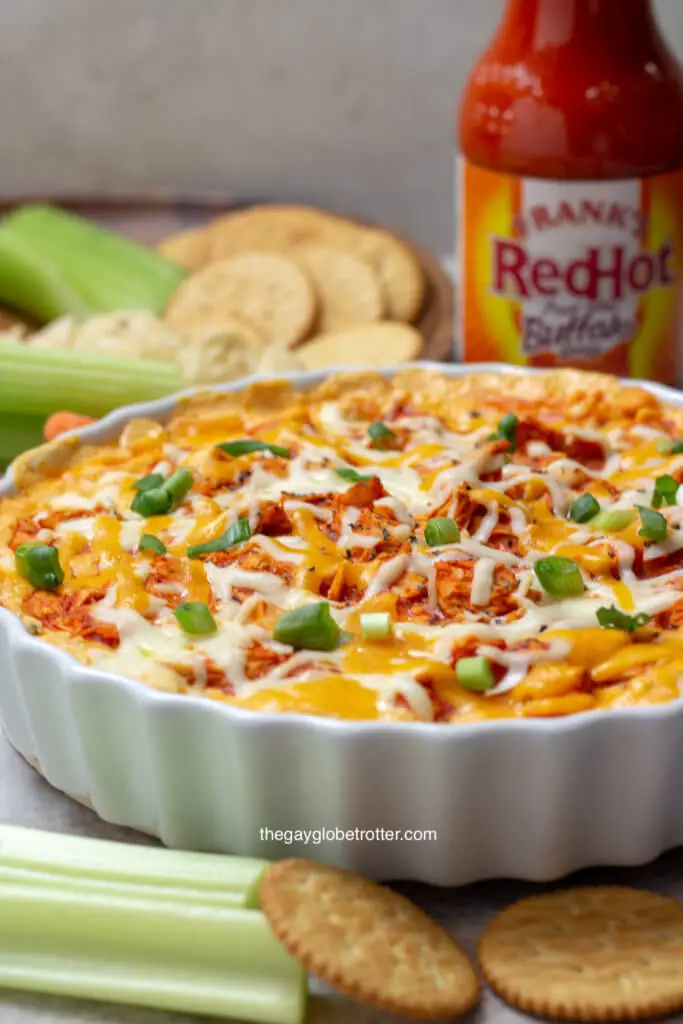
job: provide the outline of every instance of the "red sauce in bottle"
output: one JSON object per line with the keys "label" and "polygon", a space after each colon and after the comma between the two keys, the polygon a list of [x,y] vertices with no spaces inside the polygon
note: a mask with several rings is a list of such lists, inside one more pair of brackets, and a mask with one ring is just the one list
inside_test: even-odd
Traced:
{"label": "red sauce in bottle", "polygon": [[460,313],[457,357],[467,361],[504,361],[533,365],[572,365],[670,381],[677,379],[679,337],[683,323],[683,75],[659,32],[650,0],[509,0],[496,36],[471,73],[460,109],[459,207]]}

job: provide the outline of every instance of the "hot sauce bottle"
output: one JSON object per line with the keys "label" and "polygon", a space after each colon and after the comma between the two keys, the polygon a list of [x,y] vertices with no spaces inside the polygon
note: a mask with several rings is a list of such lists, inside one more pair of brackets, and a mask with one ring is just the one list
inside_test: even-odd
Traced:
{"label": "hot sauce bottle", "polygon": [[456,357],[464,361],[501,361],[534,366],[569,365],[670,382],[678,380],[683,319],[683,75],[658,28],[650,0],[508,0],[497,34],[472,71],[462,101],[459,120],[458,196],[459,316]]}

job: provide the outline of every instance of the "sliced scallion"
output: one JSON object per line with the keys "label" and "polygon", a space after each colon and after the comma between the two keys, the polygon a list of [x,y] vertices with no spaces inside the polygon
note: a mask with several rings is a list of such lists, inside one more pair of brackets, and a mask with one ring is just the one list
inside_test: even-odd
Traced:
{"label": "sliced scallion", "polygon": [[676,479],[668,474],[666,474],[656,479],[652,500],[652,508],[657,509],[664,505],[675,505],[677,493],[680,485]]}
{"label": "sliced scallion", "polygon": [[642,525],[638,533],[645,539],[657,543],[664,541],[667,535],[667,521],[661,513],[644,506],[637,506]]}
{"label": "sliced scallion", "polygon": [[600,511],[600,505],[594,496],[585,492],[571,504],[570,511],[570,516],[573,521],[581,524],[588,522],[596,517]]}
{"label": "sliced scallion", "polygon": [[350,482],[360,482],[372,479],[372,475],[364,475],[352,468],[342,467],[335,469],[335,473],[341,478]]}
{"label": "sliced scallion", "polygon": [[629,615],[620,611],[614,606],[609,607],[601,607],[596,613],[596,617],[598,622],[601,627],[609,629],[616,629],[628,632],[633,632],[647,624],[651,617],[645,613],[641,613],[634,615]]}
{"label": "sliced scallion", "polygon": [[168,514],[180,504],[193,485],[193,475],[187,468],[181,468],[166,480],[162,478],[163,483],[158,486],[152,483],[144,483],[151,478],[143,478],[138,483],[137,492],[131,504],[131,510],[147,518],[155,516]]}
{"label": "sliced scallion", "polygon": [[583,593],[585,588],[580,569],[577,563],[571,559],[563,556],[552,555],[535,561],[534,569],[535,573],[544,591],[554,597],[569,597],[578,596]]}
{"label": "sliced scallion", "polygon": [[147,518],[155,516],[165,515],[172,510],[173,503],[173,499],[171,495],[165,487],[152,487],[137,492],[131,504],[132,511]]}
{"label": "sliced scallion", "polygon": [[631,510],[623,509],[606,509],[599,512],[590,522],[591,527],[602,531],[606,533],[617,533],[622,531],[634,521],[636,515]]}
{"label": "sliced scallion", "polygon": [[497,436],[498,439],[507,441],[510,445],[512,451],[516,451],[517,445],[517,430],[519,423],[518,417],[512,413],[507,413],[500,421],[498,425]]}
{"label": "sliced scallion", "polygon": [[250,539],[251,533],[248,518],[239,518],[221,535],[213,540],[199,545],[190,546],[186,551],[189,558],[196,558],[202,555],[228,550],[234,546]]}
{"label": "sliced scallion", "polygon": [[183,632],[192,635],[208,635],[217,632],[217,625],[208,606],[202,602],[183,602],[175,608],[175,617]]}
{"label": "sliced scallion", "polygon": [[277,642],[289,645],[297,649],[305,649],[329,651],[334,649],[339,643],[341,630],[331,614],[328,602],[319,602],[298,607],[280,616],[273,631],[273,639]]}
{"label": "sliced scallion", "polygon": [[390,448],[397,440],[397,435],[381,421],[374,421],[368,428],[368,434],[373,448],[380,449]]}
{"label": "sliced scallion", "polygon": [[425,542],[431,547],[436,547],[452,543],[456,543],[460,541],[460,531],[456,523],[451,519],[444,517],[436,517],[428,521],[425,526],[424,531]]}
{"label": "sliced scallion", "polygon": [[662,454],[674,455],[683,454],[683,440],[678,440],[670,438],[662,438],[657,443],[657,449]]}
{"label": "sliced scallion", "polygon": [[35,542],[29,542],[19,546],[15,552],[15,562],[18,574],[37,589],[51,591],[60,586],[64,579],[64,573],[60,563],[58,550],[54,547]]}
{"label": "sliced scallion", "polygon": [[361,614],[360,621],[363,638],[367,640],[385,640],[391,637],[393,630],[393,622],[391,614],[387,612]]}
{"label": "sliced scallion", "polygon": [[236,457],[257,452],[266,451],[275,456],[289,459],[291,456],[291,452],[288,448],[253,439],[241,439],[218,444],[217,447],[222,451],[231,456]]}
{"label": "sliced scallion", "polygon": [[187,468],[180,468],[166,482],[163,487],[170,495],[172,499],[172,508],[177,507],[191,489],[194,481],[192,473]]}
{"label": "sliced scallion", "polygon": [[489,660],[481,656],[477,656],[458,659],[455,667],[457,682],[465,689],[476,692],[485,692],[493,688],[496,682]]}
{"label": "sliced scallion", "polygon": [[160,487],[164,485],[167,479],[160,473],[153,473],[145,476],[136,481],[132,484],[132,488],[137,491],[142,491]]}
{"label": "sliced scallion", "polygon": [[151,534],[143,534],[140,539],[139,544],[139,551],[151,551],[159,555],[165,554],[167,550],[163,542],[157,537]]}

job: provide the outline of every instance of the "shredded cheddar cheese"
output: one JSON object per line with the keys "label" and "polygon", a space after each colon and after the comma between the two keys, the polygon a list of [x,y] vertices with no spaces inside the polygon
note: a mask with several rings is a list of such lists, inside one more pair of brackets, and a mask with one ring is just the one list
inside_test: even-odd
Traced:
{"label": "shredded cheddar cheese", "polygon": [[[182,404],[167,424],[134,420],[113,443],[32,457],[22,464],[17,494],[0,502],[0,603],[21,617],[31,631],[95,667],[165,690],[194,693],[256,711],[295,712],[351,719],[389,719],[455,723],[504,717],[543,717],[676,699],[683,676],[683,493],[659,503],[654,484],[663,474],[683,482],[683,456],[666,449],[683,434],[683,416],[646,393],[604,377],[567,371],[519,379],[489,374],[456,379],[412,370],[388,382],[372,375],[338,375],[306,394],[274,381],[253,386],[242,395],[203,395]],[[274,638],[275,625],[287,613],[326,601],[339,636],[335,645],[290,644]],[[57,549],[64,580],[45,589],[29,579],[16,549],[35,543]],[[176,503],[152,497],[147,517],[131,507],[147,476],[162,486],[178,470],[190,471],[191,487]],[[382,640],[363,636],[362,616],[388,614],[393,627]],[[183,626],[183,609],[201,606],[216,629],[201,634]],[[596,524],[571,512],[581,495],[592,495],[601,510]],[[614,533],[601,528],[605,512],[632,510],[632,521]],[[457,670],[463,658],[488,665],[480,686]],[[444,543],[427,543],[426,525],[437,518],[450,524]],[[382,424],[392,435],[391,449],[374,447],[369,425]],[[552,569],[568,574],[553,587]],[[550,560],[550,584],[539,563]],[[246,442],[231,455],[229,442]]]}

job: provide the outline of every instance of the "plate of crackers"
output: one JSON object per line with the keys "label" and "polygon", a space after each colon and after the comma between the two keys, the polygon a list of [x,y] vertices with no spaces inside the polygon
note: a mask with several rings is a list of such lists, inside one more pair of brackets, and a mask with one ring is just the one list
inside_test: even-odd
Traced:
{"label": "plate of crackers", "polygon": [[[0,333],[36,348],[80,350],[180,364],[186,386],[220,383],[251,375],[319,369],[351,363],[377,369],[418,359],[447,360],[451,357],[454,329],[454,286],[446,271],[433,256],[392,231],[304,205],[263,204],[237,208],[219,200],[141,198],[126,200],[58,200],[52,206],[27,202],[8,209],[4,230],[29,238],[38,263],[55,257],[41,241],[54,231],[61,245],[83,246],[76,254],[88,267],[106,249],[115,255],[115,263],[92,264],[92,274],[106,281],[94,297],[68,264],[51,266],[52,274],[65,277],[47,316],[44,304],[15,311],[12,300],[55,293],[49,281],[30,280],[19,295],[0,287]],[[142,265],[151,276],[150,292],[139,272]],[[154,252],[159,266],[148,266]]]}
{"label": "plate of crackers", "polygon": [[191,271],[166,307],[165,323],[189,337],[205,335],[208,330],[229,330],[253,348],[280,345],[291,351],[306,370],[351,362],[380,367],[424,357],[448,358],[453,334],[453,288],[437,261],[391,231],[369,226],[312,207],[266,204],[233,211],[162,240],[157,246],[159,253]]}

